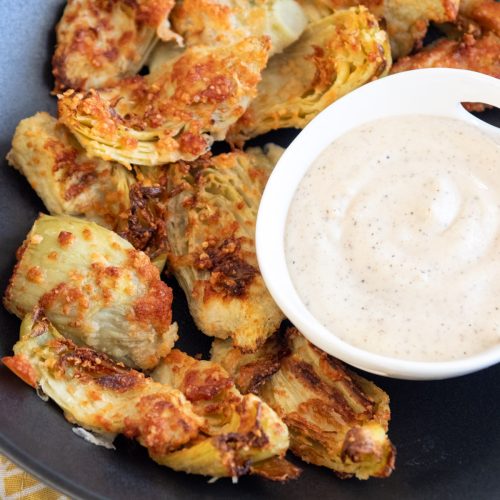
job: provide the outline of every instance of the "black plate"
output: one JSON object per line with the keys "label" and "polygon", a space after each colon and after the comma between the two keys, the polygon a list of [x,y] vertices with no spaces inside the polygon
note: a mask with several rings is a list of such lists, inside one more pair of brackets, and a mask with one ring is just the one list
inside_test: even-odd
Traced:
{"label": "black plate", "polygon": [[[189,495],[208,499],[238,496],[242,499],[261,497],[301,499],[312,497],[343,499],[459,498],[492,499],[500,495],[500,365],[472,375],[452,380],[426,383],[399,381],[368,375],[391,395],[393,416],[390,435],[398,450],[397,469],[389,479],[364,481],[338,479],[327,469],[304,465],[303,477],[284,486],[253,477],[243,477],[237,486],[225,479],[209,485],[206,478],[177,473],[153,463],[141,447],[125,440],[118,440],[117,452],[89,445],[74,435],[71,428],[55,405],[43,403],[33,391],[4,367],[0,365],[0,448],[3,453],[42,480],[73,497],[134,499],[184,498]],[[19,120],[41,110],[55,111],[55,98],[48,96],[51,85],[49,60],[53,47],[53,28],[62,11],[63,0],[1,0],[0,7],[1,63],[0,68],[0,157],[5,158],[15,126]],[[4,289],[15,261],[14,254],[38,213],[44,208],[25,180],[3,161],[0,170],[0,280]],[[210,340],[197,332],[188,315],[183,294],[175,287],[174,317],[180,324],[182,336],[181,347],[192,353],[206,351]],[[0,356],[9,355],[18,335],[19,320],[0,308]],[[271,136],[285,146],[293,136],[293,132],[282,132]],[[500,116],[498,112],[488,114],[493,122],[500,123]]]}

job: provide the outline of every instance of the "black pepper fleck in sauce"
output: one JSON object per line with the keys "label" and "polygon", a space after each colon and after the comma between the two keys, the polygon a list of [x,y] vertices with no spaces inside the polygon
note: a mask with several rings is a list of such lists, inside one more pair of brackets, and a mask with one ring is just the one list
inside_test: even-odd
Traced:
{"label": "black pepper fleck in sauce", "polygon": [[286,235],[286,250],[289,269],[297,291],[308,308],[326,327],[351,344],[379,354],[413,360],[440,361],[460,358],[478,353],[500,342],[500,146],[473,126],[452,119],[417,115],[388,118],[354,129],[334,142],[316,159],[299,186],[289,211]]}

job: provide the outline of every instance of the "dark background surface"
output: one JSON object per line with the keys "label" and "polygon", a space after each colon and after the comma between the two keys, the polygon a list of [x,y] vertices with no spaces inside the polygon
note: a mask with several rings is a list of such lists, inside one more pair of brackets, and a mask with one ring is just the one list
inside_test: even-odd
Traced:
{"label": "dark background surface", "polygon": [[[500,498],[500,365],[475,374],[447,381],[423,382],[398,381],[368,375],[390,394],[393,417],[389,433],[398,451],[396,472],[387,480],[339,480],[330,470],[306,465],[300,479],[283,485],[252,477],[243,477],[237,486],[223,479],[209,485],[206,478],[177,473],[153,463],[141,447],[122,438],[117,441],[117,452],[90,445],[72,433],[71,428],[55,405],[41,402],[34,391],[0,365],[0,449],[18,464],[74,498],[147,499],[194,497],[207,499],[238,497],[242,499],[265,497],[296,499],[311,498],[362,499],[485,499]],[[0,286],[5,288],[15,260],[15,251],[22,241],[42,205],[21,175],[8,167],[4,159],[15,127],[19,120],[41,110],[55,111],[55,98],[48,95],[51,85],[49,60],[54,41],[53,28],[62,11],[62,0],[1,0],[0,5],[0,113]],[[179,322],[181,335],[180,347],[191,353],[207,351],[211,340],[198,333],[188,315],[182,291],[174,287],[174,318]],[[18,334],[19,320],[0,308],[0,356],[9,354]],[[270,136],[285,146],[294,136],[294,132],[285,131]],[[490,120],[500,125],[500,115],[498,111],[486,113]]]}

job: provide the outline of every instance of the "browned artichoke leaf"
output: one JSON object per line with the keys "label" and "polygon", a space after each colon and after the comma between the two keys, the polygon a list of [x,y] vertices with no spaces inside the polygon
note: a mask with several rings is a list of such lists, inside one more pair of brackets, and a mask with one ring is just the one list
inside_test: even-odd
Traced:
{"label": "browned artichoke leaf", "polygon": [[392,73],[424,68],[452,68],[472,70],[490,75],[496,78],[500,78],[500,37],[493,32],[488,31],[476,38],[469,34],[464,34],[459,40],[455,40],[443,38],[426,47],[415,54],[401,59],[393,66]]}
{"label": "browned artichoke leaf", "polygon": [[[121,433],[145,446],[153,459],[176,470],[218,477],[227,476],[237,477],[249,472],[251,468],[262,466],[266,477],[280,481],[297,474],[297,469],[282,458],[288,447],[288,430],[273,410],[254,395],[242,396],[233,386],[227,373],[216,363],[196,360],[176,350],[154,373],[155,380],[113,361],[107,356],[87,347],[79,347],[70,340],[63,337],[46,318],[42,309],[36,308],[34,312],[26,315],[21,327],[21,337],[14,347],[14,356],[2,358],[3,363],[27,383],[61,407],[69,421],[101,437],[114,439],[115,435]],[[216,425],[214,418],[218,414]]]}
{"label": "browned artichoke leaf", "polygon": [[473,21],[479,25],[482,29],[492,31],[498,36],[500,36],[500,3],[494,0],[460,0],[459,9],[459,14],[465,18]]}

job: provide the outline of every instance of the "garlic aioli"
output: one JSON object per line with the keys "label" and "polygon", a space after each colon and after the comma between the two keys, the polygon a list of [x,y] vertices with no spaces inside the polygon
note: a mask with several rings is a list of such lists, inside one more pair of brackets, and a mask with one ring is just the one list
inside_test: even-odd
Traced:
{"label": "garlic aioli", "polygon": [[350,344],[371,352],[397,358],[418,361],[442,361],[469,357],[500,343],[500,146],[491,138],[476,128],[461,121],[442,117],[410,115],[387,118],[369,123],[350,131],[329,145],[314,162],[299,185],[289,209],[285,237],[286,259],[293,283],[304,304],[325,327]]}

